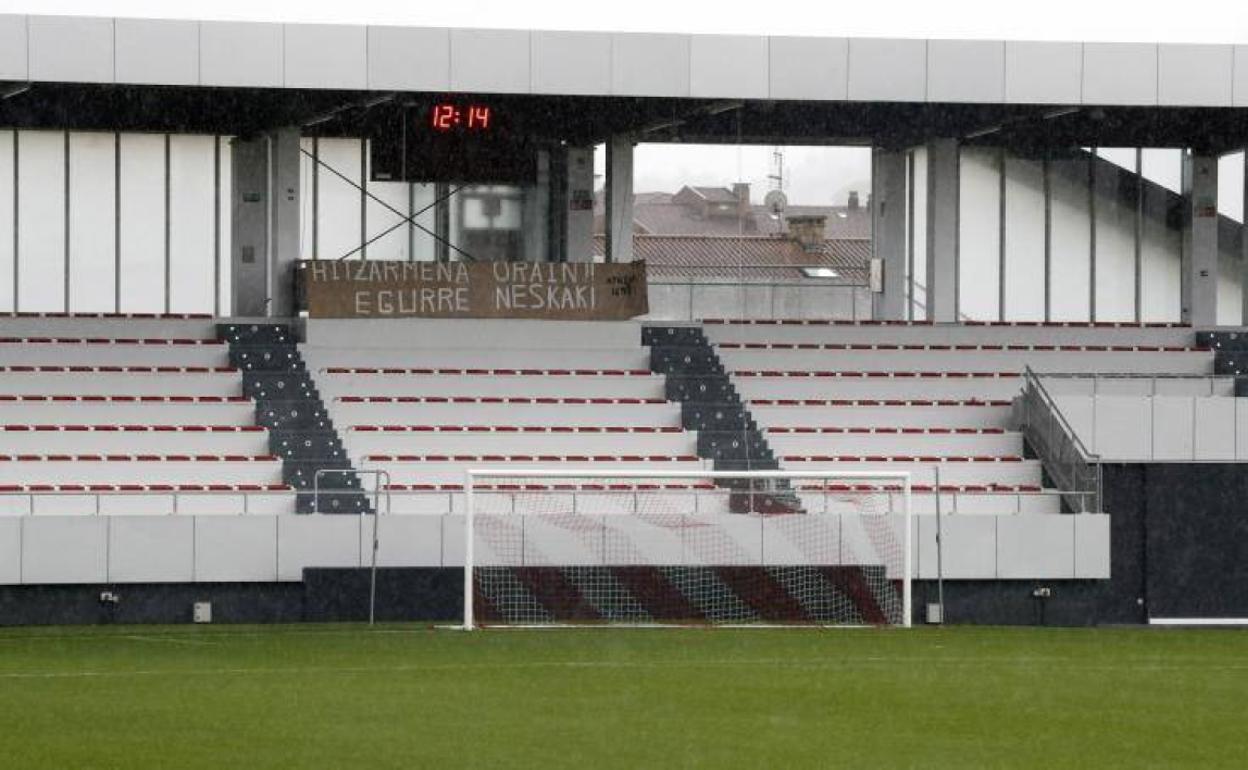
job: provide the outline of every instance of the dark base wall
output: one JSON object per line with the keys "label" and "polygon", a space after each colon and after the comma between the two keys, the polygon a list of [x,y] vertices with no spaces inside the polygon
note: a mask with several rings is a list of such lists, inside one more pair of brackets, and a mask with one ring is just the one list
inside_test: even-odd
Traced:
{"label": "dark base wall", "polygon": [[[45,625],[155,623],[175,624],[190,623],[193,602],[212,601],[214,623],[340,622],[367,620],[369,577],[367,569],[309,569],[303,583],[153,584],[42,586],[0,586],[0,625]],[[1098,622],[1098,613],[1106,588],[1104,581],[948,581],[945,585],[946,612],[949,623],[1020,625],[1091,625]],[[377,620],[438,623],[458,621],[462,615],[462,571],[458,569],[379,569],[377,592]],[[926,603],[936,601],[936,583],[923,580],[914,584],[915,624],[922,624]],[[1030,595],[1037,586],[1050,586],[1053,596],[1041,607]],[[117,605],[101,604],[99,595],[108,590],[120,596]]]}
{"label": "dark base wall", "polygon": [[[946,581],[944,585],[945,622],[949,624],[1087,626],[1115,622],[1105,617],[1103,611],[1109,581],[1089,580],[1031,581]],[[913,588],[913,623],[920,626],[926,622],[926,604],[938,602],[938,590],[936,581],[915,581]],[[1037,598],[1032,594],[1038,588],[1049,588],[1050,596],[1044,599]]]}
{"label": "dark base wall", "polygon": [[1105,466],[1105,501],[1112,518],[1112,591],[1105,610],[1116,614],[1137,605],[1137,622],[1146,622],[1148,617],[1207,618],[1248,617],[1248,464],[1218,463],[1175,463],[1167,464]]}
{"label": "dark base wall", "polygon": [[[369,575],[367,570],[339,569],[307,569],[304,583],[227,583],[0,586],[0,625],[45,625],[153,623],[175,624],[191,622],[193,602],[211,601],[214,623],[272,623],[349,621],[368,620]],[[442,622],[459,619],[462,613],[462,569],[378,569],[377,620]],[[101,592],[113,592],[120,598],[116,604],[101,603]]]}

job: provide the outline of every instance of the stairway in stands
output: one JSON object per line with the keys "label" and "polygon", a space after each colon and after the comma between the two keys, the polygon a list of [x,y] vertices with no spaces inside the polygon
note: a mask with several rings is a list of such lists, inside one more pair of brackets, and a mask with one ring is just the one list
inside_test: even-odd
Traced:
{"label": "stairway in stands", "polygon": [[1020,390],[1025,366],[1043,372],[1212,374],[1214,354],[1195,345],[1193,330],[1186,326],[1117,324],[1003,324],[853,323],[806,321],[705,321],[704,332],[784,469],[841,471],[909,470],[919,491],[915,511],[932,511],[936,500],[930,493],[939,467],[943,503],[961,513],[1051,513],[1060,510],[1060,498],[1046,489],[1041,461],[1026,457],[1022,436],[1010,428],[1010,403]]}

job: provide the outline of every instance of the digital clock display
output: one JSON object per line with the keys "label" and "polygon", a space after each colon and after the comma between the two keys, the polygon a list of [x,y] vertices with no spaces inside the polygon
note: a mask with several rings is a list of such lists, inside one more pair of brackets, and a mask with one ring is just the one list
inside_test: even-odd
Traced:
{"label": "digital clock display", "polygon": [[476,104],[462,105],[447,103],[440,103],[432,106],[429,119],[432,129],[439,132],[453,133],[462,131],[481,132],[487,131],[490,127],[492,118],[492,109],[488,106]]}

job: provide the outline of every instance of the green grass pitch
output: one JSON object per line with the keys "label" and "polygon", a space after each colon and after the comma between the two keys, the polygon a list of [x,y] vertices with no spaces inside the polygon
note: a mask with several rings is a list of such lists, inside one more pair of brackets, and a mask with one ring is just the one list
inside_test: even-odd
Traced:
{"label": "green grass pitch", "polygon": [[335,626],[0,628],[0,766],[15,768],[166,768],[499,767],[503,768],[816,767],[1243,767],[1248,756],[1248,634],[1217,630],[929,628],[912,629],[577,629],[457,631],[393,625],[377,627]]}

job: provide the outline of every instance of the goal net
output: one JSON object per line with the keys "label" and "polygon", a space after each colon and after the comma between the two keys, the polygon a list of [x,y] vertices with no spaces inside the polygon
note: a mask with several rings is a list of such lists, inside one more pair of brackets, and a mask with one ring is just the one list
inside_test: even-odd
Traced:
{"label": "goal net", "polygon": [[635,624],[750,624],[911,625],[911,552],[910,483],[908,473],[867,473],[662,471],[571,472],[514,470],[469,470],[466,479],[464,625]]}

